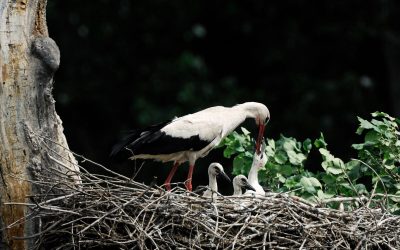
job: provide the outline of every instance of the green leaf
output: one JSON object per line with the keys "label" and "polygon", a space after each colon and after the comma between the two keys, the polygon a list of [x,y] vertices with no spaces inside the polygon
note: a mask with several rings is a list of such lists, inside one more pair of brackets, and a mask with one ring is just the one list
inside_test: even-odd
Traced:
{"label": "green leaf", "polygon": [[291,189],[295,188],[299,186],[299,183],[294,176],[287,178],[284,185],[286,187],[289,189]]}
{"label": "green leaf", "polygon": [[345,164],[345,168],[348,170],[351,170],[359,166],[360,164],[360,162],[355,160],[352,160],[350,161]]}
{"label": "green leaf", "polygon": [[397,167],[394,165],[386,165],[385,163],[384,167],[389,170],[391,170]]}
{"label": "green leaf", "polygon": [[303,176],[300,180],[300,184],[304,187],[305,191],[309,192],[310,193],[316,193],[316,190],[311,180],[307,177],[305,177]]}
{"label": "green leaf", "polygon": [[364,184],[358,184],[354,185],[354,186],[357,192],[357,194],[368,194],[368,192]]}
{"label": "green leaf", "polygon": [[303,148],[308,154],[312,148],[312,142],[308,137],[303,143]]}
{"label": "green leaf", "polygon": [[278,153],[277,151],[274,157],[274,161],[275,159],[276,163],[281,164],[283,164],[287,162],[288,158],[285,153],[285,152],[282,151],[278,151]]}
{"label": "green leaf", "polygon": [[330,154],[330,153],[327,149],[323,148],[320,148],[319,151],[322,156],[325,162],[326,161],[332,161],[334,158],[334,156]]}
{"label": "green leaf", "polygon": [[339,168],[331,167],[329,167],[326,169],[327,173],[331,173],[335,175],[337,175],[343,173],[343,170]]}
{"label": "green leaf", "polygon": [[272,139],[267,139],[267,143],[269,147],[270,146],[274,151],[275,149],[275,141]]}
{"label": "green leaf", "polygon": [[363,168],[358,161],[353,161],[355,160],[348,162],[345,165],[345,166],[348,171],[347,173],[350,179],[352,180],[356,180],[363,176],[364,175]]}
{"label": "green leaf", "polygon": [[324,174],[322,178],[322,181],[327,185],[335,184],[336,182],[336,178],[333,176],[328,174]]}
{"label": "green leaf", "polygon": [[371,113],[372,117],[383,117],[388,118],[392,120],[395,118],[390,117],[387,113],[383,112],[376,111],[376,112]]}
{"label": "green leaf", "polygon": [[240,145],[236,147],[235,150],[237,152],[244,152],[245,150],[243,146]]}
{"label": "green leaf", "polygon": [[321,190],[318,190],[317,193],[318,198],[320,198],[322,200],[331,198],[335,195],[333,194],[325,193]]}
{"label": "green leaf", "polygon": [[282,167],[281,165],[280,172],[281,172],[283,176],[291,176],[293,174],[293,170],[292,166],[287,165],[283,165]]}
{"label": "green leaf", "polygon": [[328,144],[325,141],[323,133],[320,133],[320,138],[316,139],[314,142],[314,146],[317,148],[326,148]]}
{"label": "green leaf", "polygon": [[371,144],[375,144],[379,143],[379,140],[380,136],[376,131],[372,130],[367,133],[366,133],[365,137],[365,141],[371,143]]}
{"label": "green leaf", "polygon": [[361,135],[364,129],[373,129],[376,127],[368,121],[363,119],[359,117],[357,117],[360,123],[359,127],[356,132],[357,134]]}
{"label": "green leaf", "polygon": [[364,148],[364,144],[363,143],[361,144],[352,144],[352,146],[350,146],[357,150],[362,150]]}
{"label": "green leaf", "polygon": [[308,177],[308,178],[313,186],[316,187],[321,187],[322,189],[322,186],[318,179],[317,179],[314,177]]}
{"label": "green leaf", "polygon": [[279,173],[278,172],[277,177],[279,181],[279,182],[284,183],[286,182],[286,178]]}
{"label": "green leaf", "polygon": [[238,175],[238,174],[242,174],[247,175],[250,169],[252,161],[248,158],[242,154],[237,156],[236,156],[233,161],[233,174]]}
{"label": "green leaf", "polygon": [[289,162],[294,165],[298,166],[302,165],[303,161],[307,160],[306,159],[305,155],[301,153],[297,153],[293,151],[287,151],[287,154],[289,158]]}
{"label": "green leaf", "polygon": [[232,149],[228,147],[223,151],[224,158],[225,157],[226,158],[230,158],[233,153],[234,153]]}
{"label": "green leaf", "polygon": [[296,145],[295,141],[287,139],[286,139],[283,144],[283,147],[285,151],[294,151],[292,150],[296,149]]}
{"label": "green leaf", "polygon": [[249,135],[250,133],[246,128],[242,127],[241,126],[241,131],[242,131],[244,135]]}

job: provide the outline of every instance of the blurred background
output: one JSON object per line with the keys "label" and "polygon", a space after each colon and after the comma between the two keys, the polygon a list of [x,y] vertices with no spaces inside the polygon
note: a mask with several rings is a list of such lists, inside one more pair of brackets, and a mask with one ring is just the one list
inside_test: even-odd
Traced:
{"label": "blurred background", "polygon": [[[133,175],[143,162],[113,162],[108,158],[111,148],[119,139],[123,131],[148,125],[215,105],[230,106],[247,101],[257,101],[265,104],[270,108],[272,118],[266,130],[267,137],[276,139],[282,134],[303,140],[307,138],[315,139],[323,132],[331,150],[336,156],[346,159],[356,154],[349,146],[362,140],[355,135],[358,116],[370,119],[369,113],[379,110],[400,117],[400,2],[392,0],[314,1],[249,0],[245,1],[213,1],[156,0],[150,1],[108,0],[87,1],[75,0],[64,1],[49,0],[47,13],[50,36],[57,42],[61,52],[61,66],[56,74],[54,94],[58,113],[63,121],[66,136],[72,150],[127,176]],[[198,160],[193,185],[207,184],[206,168],[213,161],[221,161],[225,166],[226,172],[231,173],[231,161],[222,158],[222,150],[214,150],[209,157]],[[135,179],[149,183],[154,176],[158,176],[158,183],[162,184],[170,168],[146,161]],[[187,173],[187,165],[179,169],[174,181],[183,181]],[[243,124],[254,133],[256,128],[253,122]],[[88,166],[90,171],[97,172],[97,168]]]}

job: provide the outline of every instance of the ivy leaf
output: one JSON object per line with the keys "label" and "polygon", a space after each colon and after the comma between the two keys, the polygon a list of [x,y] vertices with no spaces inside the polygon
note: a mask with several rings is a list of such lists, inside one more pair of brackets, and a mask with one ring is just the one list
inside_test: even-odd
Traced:
{"label": "ivy leaf", "polygon": [[357,117],[360,123],[359,127],[356,132],[357,134],[361,135],[365,128],[366,129],[373,129],[376,127],[368,121],[361,118],[362,117]]}
{"label": "ivy leaf", "polygon": [[356,188],[357,194],[361,195],[359,194],[368,194],[368,192],[364,184],[356,184],[355,186],[354,184],[355,190]]}
{"label": "ivy leaf", "polygon": [[320,138],[316,139],[314,142],[314,146],[317,148],[325,148],[327,147],[327,143],[325,141],[323,133],[320,133]]}
{"label": "ivy leaf", "polygon": [[379,140],[380,136],[376,131],[372,130],[368,132],[365,136],[365,141],[372,145],[379,143]]}
{"label": "ivy leaf", "polygon": [[302,165],[303,161],[307,160],[306,159],[305,155],[301,153],[297,153],[292,150],[291,151],[287,151],[287,154],[289,158],[289,162],[292,164],[297,166]]}
{"label": "ivy leaf", "polygon": [[322,188],[322,186],[318,179],[317,179],[314,177],[308,177],[308,178],[313,186],[315,187],[319,187]]}
{"label": "ivy leaf", "polygon": [[312,148],[312,142],[308,137],[303,143],[303,148],[308,154]]}
{"label": "ivy leaf", "polygon": [[280,173],[281,172],[283,176],[291,176],[293,173],[293,168],[291,166],[287,165],[283,165],[280,169]]}
{"label": "ivy leaf", "polygon": [[364,143],[360,143],[362,144],[352,144],[351,147],[353,147],[355,149],[359,151],[363,149],[364,147]]}
{"label": "ivy leaf", "polygon": [[281,176],[283,175],[279,173],[278,172],[277,177],[279,181],[279,182],[284,183],[286,182],[286,178],[283,176]]}
{"label": "ivy leaf", "polygon": [[321,190],[318,190],[317,193],[318,198],[322,200],[331,198],[335,195],[334,194],[326,193]]}
{"label": "ivy leaf", "polygon": [[323,148],[320,148],[319,151],[322,156],[325,162],[326,161],[332,161],[334,158],[334,156],[330,154],[330,153],[327,149]]}
{"label": "ivy leaf", "polygon": [[300,181],[300,183],[304,188],[307,192],[311,193],[315,193],[316,191],[316,190],[307,177],[302,177]]}
{"label": "ivy leaf", "polygon": [[241,131],[242,131],[244,135],[249,135],[250,133],[246,128],[242,127],[241,126]]}
{"label": "ivy leaf", "polygon": [[308,193],[316,193],[316,190],[312,182],[309,177],[303,177],[305,176],[301,177],[300,182],[300,183],[303,187]]}
{"label": "ivy leaf", "polygon": [[331,185],[336,183],[336,178],[333,176],[328,174],[324,174],[322,178],[322,181],[327,185]]}
{"label": "ivy leaf", "polygon": [[275,154],[274,159],[277,162],[275,163],[282,164],[283,164],[287,162],[288,158],[284,152],[283,151],[279,151]]}
{"label": "ivy leaf", "polygon": [[329,167],[325,170],[329,173],[331,173],[335,175],[339,175],[339,174],[343,173],[343,170],[339,168],[331,167]]}

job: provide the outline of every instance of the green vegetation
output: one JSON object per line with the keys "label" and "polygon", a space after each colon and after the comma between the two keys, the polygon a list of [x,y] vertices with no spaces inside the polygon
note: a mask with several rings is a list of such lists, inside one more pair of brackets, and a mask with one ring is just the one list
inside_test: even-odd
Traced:
{"label": "green vegetation", "polygon": [[[371,204],[387,206],[393,212],[400,213],[400,138],[399,126],[400,121],[382,112],[374,112],[370,121],[357,117],[360,123],[356,133],[365,137],[363,143],[351,145],[357,152],[357,157],[346,162],[332,155],[328,149],[328,145],[324,138],[323,134],[313,142],[309,138],[302,142],[290,137],[281,136],[277,140],[267,139],[266,153],[269,158],[264,170],[258,172],[261,184],[275,192],[287,192],[314,202],[321,202],[334,197],[372,197]],[[254,143],[248,131],[242,128],[242,133],[233,132],[220,144],[225,147],[224,156],[228,158],[233,157],[233,174],[247,174],[251,166],[254,149]],[[322,159],[321,166],[324,171],[312,172],[306,169],[305,165],[311,150],[318,150]],[[356,202],[349,202],[344,204],[348,210],[358,206],[360,199],[355,199]],[[339,206],[339,202],[330,202],[329,206],[335,207]]]}

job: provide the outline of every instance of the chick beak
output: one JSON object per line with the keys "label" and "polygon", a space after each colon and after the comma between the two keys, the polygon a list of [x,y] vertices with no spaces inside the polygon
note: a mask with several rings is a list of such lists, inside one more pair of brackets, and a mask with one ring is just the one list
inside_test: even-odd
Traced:
{"label": "chick beak", "polygon": [[245,186],[245,188],[253,191],[256,191],[254,187],[252,186],[246,181]]}
{"label": "chick beak", "polygon": [[230,178],[228,176],[225,172],[221,171],[222,172],[219,172],[218,176],[222,176],[223,178],[224,179],[230,182],[231,182]]}

